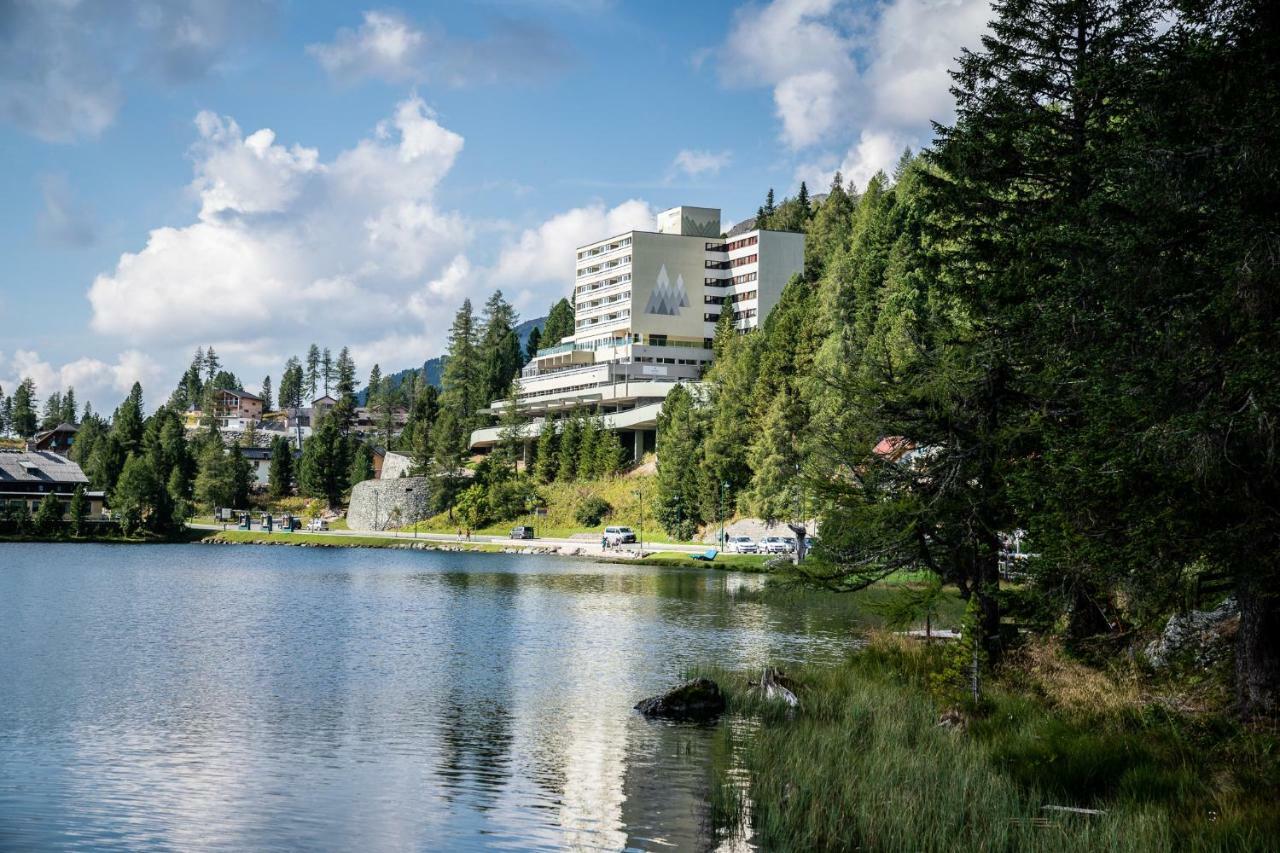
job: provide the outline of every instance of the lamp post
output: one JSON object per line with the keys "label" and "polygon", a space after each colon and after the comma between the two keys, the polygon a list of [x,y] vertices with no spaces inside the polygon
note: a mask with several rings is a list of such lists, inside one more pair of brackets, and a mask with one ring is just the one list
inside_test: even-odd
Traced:
{"label": "lamp post", "polygon": [[719,544],[722,551],[725,545],[725,519],[722,505],[724,492],[728,485],[727,481],[721,481],[718,493],[717,507],[717,511],[720,521],[720,529]]}
{"label": "lamp post", "polygon": [[638,499],[639,505],[638,538],[638,544],[640,552],[643,553],[643,531],[644,511],[643,488],[639,486],[635,493]]}

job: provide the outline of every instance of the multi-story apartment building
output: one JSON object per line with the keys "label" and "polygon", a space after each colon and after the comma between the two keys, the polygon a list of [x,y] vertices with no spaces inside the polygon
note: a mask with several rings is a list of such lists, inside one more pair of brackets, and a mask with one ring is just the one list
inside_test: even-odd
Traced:
{"label": "multi-story apartment building", "polygon": [[[662,401],[677,383],[698,382],[712,360],[711,341],[722,310],[733,311],[735,325],[741,332],[756,328],[776,304],[787,281],[803,267],[804,237],[799,233],[753,230],[726,239],[721,236],[719,209],[680,206],[660,213],[657,232],[628,231],[577,248],[573,293],[575,328],[573,336],[539,352],[521,372],[516,405],[534,419],[529,431],[536,435],[544,419],[584,406],[603,414],[608,427],[633,434],[635,454],[652,449],[657,415]],[[472,446],[478,449],[494,445],[498,430],[484,429],[472,434]],[[495,401],[492,410],[500,412],[506,401]]]}

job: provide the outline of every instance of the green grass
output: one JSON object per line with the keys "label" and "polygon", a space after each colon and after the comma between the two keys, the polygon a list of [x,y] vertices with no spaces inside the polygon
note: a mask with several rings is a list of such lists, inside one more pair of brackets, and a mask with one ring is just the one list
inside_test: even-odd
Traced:
{"label": "green grass", "polygon": [[[746,691],[743,675],[708,672],[729,690],[731,719],[718,733],[724,739],[712,795],[713,821],[723,835],[733,835],[749,823],[764,850],[1143,850],[1266,850],[1280,837],[1280,768],[1275,737],[1244,733],[1219,719],[1213,726],[1135,705],[1124,711],[1070,713],[996,685],[964,730],[938,727],[939,709],[928,688],[931,674],[940,668],[945,646],[891,641],[875,644],[839,665],[792,672],[802,707],[789,718],[777,703],[763,705]],[[1042,810],[1044,804],[1104,809],[1102,816],[1071,815]]]}

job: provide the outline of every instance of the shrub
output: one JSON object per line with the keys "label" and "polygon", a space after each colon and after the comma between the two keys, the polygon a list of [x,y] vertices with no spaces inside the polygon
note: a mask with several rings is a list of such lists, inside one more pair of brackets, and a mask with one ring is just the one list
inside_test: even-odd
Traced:
{"label": "shrub", "polygon": [[613,507],[601,497],[592,495],[584,499],[576,508],[574,516],[576,521],[581,525],[587,527],[593,527],[599,525],[606,515],[613,511]]}

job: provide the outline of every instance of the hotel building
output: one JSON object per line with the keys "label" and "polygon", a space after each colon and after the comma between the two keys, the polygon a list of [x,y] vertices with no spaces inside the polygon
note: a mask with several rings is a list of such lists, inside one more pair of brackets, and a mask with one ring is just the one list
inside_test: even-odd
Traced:
{"label": "hotel building", "polygon": [[[712,360],[712,337],[722,311],[732,311],[736,328],[742,332],[756,328],[776,304],[786,283],[803,268],[804,235],[758,229],[722,238],[719,209],[682,206],[658,214],[656,231],[627,231],[577,248],[573,294],[575,329],[573,336],[538,352],[520,374],[516,406],[533,418],[528,433],[536,436],[545,420],[584,406],[603,415],[606,427],[632,434],[636,456],[652,448],[660,403],[677,383],[698,382]],[[485,449],[497,442],[497,428],[477,430],[470,441],[474,449]],[[499,414],[507,402],[495,400],[490,411]]]}

